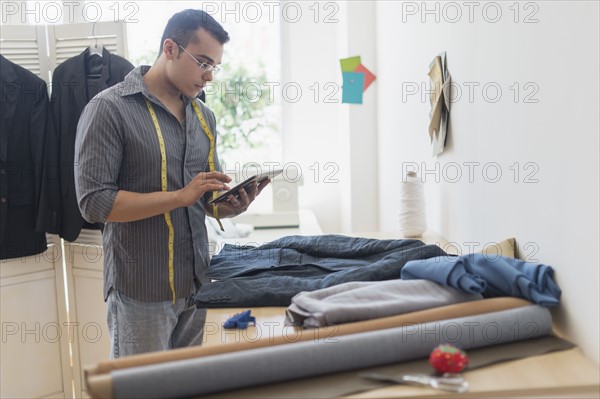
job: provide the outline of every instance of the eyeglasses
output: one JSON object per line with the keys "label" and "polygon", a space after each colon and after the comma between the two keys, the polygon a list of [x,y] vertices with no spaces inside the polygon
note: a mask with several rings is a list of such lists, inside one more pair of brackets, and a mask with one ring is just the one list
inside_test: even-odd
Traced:
{"label": "eyeglasses", "polygon": [[176,43],[179,47],[195,61],[203,72],[212,72],[213,74],[217,74],[222,69],[217,66],[204,62],[200,62],[181,45],[178,43]]}

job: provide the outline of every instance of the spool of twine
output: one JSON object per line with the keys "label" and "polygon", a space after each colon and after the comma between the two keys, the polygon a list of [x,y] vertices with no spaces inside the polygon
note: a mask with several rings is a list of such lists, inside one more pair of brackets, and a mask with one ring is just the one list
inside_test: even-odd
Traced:
{"label": "spool of twine", "polygon": [[399,224],[399,231],[405,237],[420,237],[426,230],[427,226],[426,222],[425,205],[424,188],[420,178],[415,172],[407,172],[400,186],[400,199]]}

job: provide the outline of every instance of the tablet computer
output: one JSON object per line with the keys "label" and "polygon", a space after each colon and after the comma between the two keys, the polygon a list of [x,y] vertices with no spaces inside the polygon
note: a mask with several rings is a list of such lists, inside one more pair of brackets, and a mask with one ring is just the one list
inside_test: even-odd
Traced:
{"label": "tablet computer", "polygon": [[241,182],[237,184],[233,187],[226,191],[220,193],[219,195],[208,201],[208,204],[218,203],[222,201],[226,200],[229,195],[234,195],[237,199],[239,196],[239,190],[248,186],[255,182],[259,185],[263,180],[268,179],[272,180],[276,176],[282,173],[284,169],[276,169],[278,170],[273,170],[254,175]]}

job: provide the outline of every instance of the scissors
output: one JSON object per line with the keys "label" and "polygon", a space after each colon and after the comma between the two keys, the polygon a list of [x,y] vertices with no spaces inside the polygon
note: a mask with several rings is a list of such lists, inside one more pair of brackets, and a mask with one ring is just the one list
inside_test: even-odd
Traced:
{"label": "scissors", "polygon": [[446,373],[441,376],[434,376],[423,374],[406,374],[399,376],[392,376],[380,373],[371,372],[369,373],[360,373],[361,377],[377,381],[390,382],[401,384],[428,386],[439,390],[460,393],[466,392],[468,390],[469,386],[468,382],[461,376],[457,374]]}

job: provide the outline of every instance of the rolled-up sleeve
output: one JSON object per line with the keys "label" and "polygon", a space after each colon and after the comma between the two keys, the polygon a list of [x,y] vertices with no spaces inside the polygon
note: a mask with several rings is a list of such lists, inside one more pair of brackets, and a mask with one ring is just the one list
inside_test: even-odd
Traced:
{"label": "rolled-up sleeve", "polygon": [[111,212],[117,194],[119,173],[122,161],[123,145],[117,107],[101,94],[90,101],[83,111],[78,123],[75,144],[75,155],[74,170],[76,194],[79,208],[84,219],[91,223],[105,222]]}

